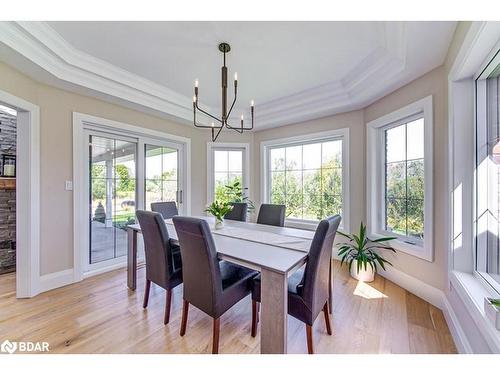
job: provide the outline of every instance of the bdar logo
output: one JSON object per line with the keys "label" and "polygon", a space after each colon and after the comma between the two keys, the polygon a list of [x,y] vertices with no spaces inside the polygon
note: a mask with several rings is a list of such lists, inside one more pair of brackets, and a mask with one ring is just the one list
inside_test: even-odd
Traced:
{"label": "bdar logo", "polygon": [[12,354],[17,350],[17,342],[10,342],[9,340],[5,340],[0,346],[1,353],[2,352]]}

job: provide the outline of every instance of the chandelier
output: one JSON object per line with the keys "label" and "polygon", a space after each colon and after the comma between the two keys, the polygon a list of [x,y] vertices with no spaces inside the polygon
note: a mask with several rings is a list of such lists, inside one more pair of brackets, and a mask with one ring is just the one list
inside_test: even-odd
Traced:
{"label": "chandelier", "polygon": [[[227,77],[228,73],[226,65],[226,55],[231,49],[229,43],[220,43],[218,48],[223,54],[223,65],[221,69],[222,93],[222,103],[221,118],[217,117],[205,111],[199,107],[199,95],[198,80],[195,81],[195,86],[194,90],[195,94],[193,98],[193,104],[194,126],[200,128],[211,129],[212,139],[213,143],[215,141],[224,127],[242,133],[253,129],[254,123],[254,100],[251,101],[251,127],[244,127],[244,116],[241,114],[240,122],[240,126],[232,126],[228,123],[228,119],[231,114],[237,98],[237,72],[234,76],[234,98],[231,105],[228,110],[227,92],[228,88],[228,81]],[[197,110],[199,111],[212,119],[211,125],[205,125],[197,124],[196,119]]]}

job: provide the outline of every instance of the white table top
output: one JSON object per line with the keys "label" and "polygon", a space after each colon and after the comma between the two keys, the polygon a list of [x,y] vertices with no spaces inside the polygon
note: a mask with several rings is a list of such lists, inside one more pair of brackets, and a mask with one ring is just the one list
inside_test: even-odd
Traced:
{"label": "white table top", "polygon": [[[235,229],[235,234],[223,234],[214,229],[214,217],[200,217],[208,222],[213,234],[215,244],[220,258],[244,265],[250,268],[258,270],[263,268],[275,271],[281,273],[286,273],[295,270],[303,264],[307,256],[307,251],[301,250],[306,248],[304,242],[309,244],[315,232],[291,228],[277,227],[253,223],[225,220],[225,227]],[[171,220],[165,220],[171,238],[178,239],[174,226]],[[262,238],[267,236],[266,241],[270,238],[278,244],[276,245],[258,242],[260,236]],[[251,231],[254,232],[253,238],[235,238],[239,234],[245,235]],[[140,231],[140,227],[137,223],[128,227],[134,230]],[[243,229],[238,233],[237,228]]]}

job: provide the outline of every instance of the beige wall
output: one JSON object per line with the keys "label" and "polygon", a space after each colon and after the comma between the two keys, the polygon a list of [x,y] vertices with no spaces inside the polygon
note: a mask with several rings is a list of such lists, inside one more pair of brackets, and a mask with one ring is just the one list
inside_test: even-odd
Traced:
{"label": "beige wall", "polygon": [[309,134],[323,131],[336,129],[349,128],[350,152],[350,228],[359,227],[360,220],[364,220],[365,214],[365,142],[366,142],[364,121],[363,116],[363,111],[360,110],[291,125],[255,132],[254,138],[253,189],[253,197],[258,204],[261,204],[260,189],[261,178],[260,167],[260,142],[269,140]]}
{"label": "beige wall", "polygon": [[[180,124],[96,99],[76,94],[39,83],[33,80],[4,64],[0,63],[0,89],[40,106],[41,126],[41,250],[40,260],[42,275],[67,269],[73,267],[73,192],[64,190],[65,180],[72,180],[72,111],[79,112],[169,133],[190,138],[192,147],[191,161],[192,175],[191,187],[192,191],[192,214],[200,214],[206,203],[206,143],[209,139],[209,132],[196,129],[189,125]],[[243,135],[229,133],[221,135],[220,140],[252,143],[253,135],[248,133]]]}
{"label": "beige wall", "polygon": [[446,285],[447,275],[447,232],[448,208],[447,203],[448,199],[447,190],[448,163],[447,114],[447,85],[445,68],[441,66],[408,84],[365,108],[365,122],[367,123],[384,115],[429,95],[433,95],[434,127],[434,156],[433,184],[434,200],[434,262],[430,262],[401,252],[395,257],[393,263],[395,267],[405,273],[415,277],[434,287],[444,290]]}

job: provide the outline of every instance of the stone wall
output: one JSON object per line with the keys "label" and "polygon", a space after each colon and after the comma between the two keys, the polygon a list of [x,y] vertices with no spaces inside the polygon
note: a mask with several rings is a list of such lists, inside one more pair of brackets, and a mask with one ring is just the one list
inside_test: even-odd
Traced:
{"label": "stone wall", "polygon": [[[12,190],[0,189],[0,274],[13,271],[15,270],[16,260],[16,190]],[[1,155],[5,154],[16,155],[16,116],[0,110],[0,163],[1,161]]]}

